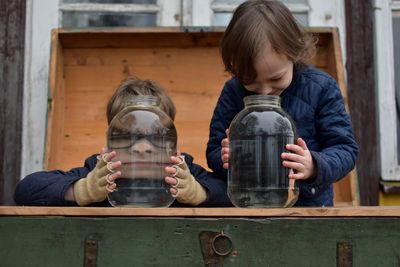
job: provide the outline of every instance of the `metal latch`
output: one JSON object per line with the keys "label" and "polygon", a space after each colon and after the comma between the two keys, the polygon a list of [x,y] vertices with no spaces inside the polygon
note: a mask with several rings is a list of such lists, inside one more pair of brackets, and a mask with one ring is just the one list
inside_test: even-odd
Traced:
{"label": "metal latch", "polygon": [[207,267],[218,267],[223,266],[224,257],[231,253],[233,246],[231,239],[227,235],[222,232],[201,231],[199,235],[204,262]]}
{"label": "metal latch", "polygon": [[85,240],[84,261],[84,267],[96,267],[97,265],[97,258],[98,244],[98,240],[94,238],[92,237],[94,236],[88,236]]}
{"label": "metal latch", "polygon": [[353,264],[353,259],[352,244],[348,242],[340,242],[338,243],[337,244],[337,260],[336,258],[337,263],[337,267],[351,267]]}

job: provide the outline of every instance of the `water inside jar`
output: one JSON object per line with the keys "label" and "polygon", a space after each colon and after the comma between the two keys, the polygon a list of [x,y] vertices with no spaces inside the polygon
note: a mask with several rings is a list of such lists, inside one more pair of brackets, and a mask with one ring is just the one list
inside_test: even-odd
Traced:
{"label": "water inside jar", "polygon": [[161,179],[152,180],[146,179],[148,178],[138,179],[120,178],[116,180],[117,190],[109,195],[110,202],[113,206],[126,207],[167,207],[173,202],[173,198],[169,192],[169,188]]}
{"label": "water inside jar", "polygon": [[281,153],[286,152],[285,145],[294,141],[293,134],[279,134],[275,135],[267,135],[249,136],[243,137],[239,140],[230,140],[230,151],[228,183],[228,193],[233,204],[238,207],[283,207],[291,204],[293,197],[297,199],[298,193],[298,189],[291,184],[288,178],[289,169],[282,166]]}

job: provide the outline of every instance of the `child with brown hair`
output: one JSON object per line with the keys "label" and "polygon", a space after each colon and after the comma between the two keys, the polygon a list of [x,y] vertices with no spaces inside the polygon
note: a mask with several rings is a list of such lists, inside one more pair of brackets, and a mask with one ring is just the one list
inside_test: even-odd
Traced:
{"label": "child with brown hair", "polygon": [[293,119],[296,125],[299,137],[294,144],[287,144],[286,149],[291,153],[281,153],[282,165],[294,171],[289,173],[289,179],[294,179],[300,190],[299,198],[295,206],[333,206],[333,191],[332,184],[343,177],[354,168],[358,151],[358,147],[355,141],[349,116],[346,111],[341,93],[336,81],[326,73],[305,64],[315,51],[315,38],[300,29],[291,13],[285,5],[278,1],[258,0],[251,0],[243,3],[236,9],[222,39],[220,49],[225,69],[234,76],[226,82],[216,105],[210,126],[210,134],[206,152],[208,165],[218,176],[226,179],[229,159],[229,142],[226,131],[235,115],[244,108],[243,98],[248,95],[256,94],[267,95],[279,95],[281,99],[281,106]]}
{"label": "child with brown hair", "polygon": [[[17,205],[36,205],[59,206],[71,205],[88,206],[111,206],[107,199],[107,195],[115,190],[117,186],[115,181],[121,177],[121,160],[116,160],[118,151],[107,151],[103,149],[100,154],[93,155],[87,158],[83,167],[74,168],[66,172],[59,170],[37,172],[27,176],[18,183],[14,197]],[[171,165],[165,168],[165,182],[172,187],[168,190],[175,199],[171,206],[225,206],[230,204],[226,194],[226,183],[220,179],[216,179],[213,175],[197,164],[193,163],[193,159],[189,154],[178,154],[171,157]],[[134,96],[154,96],[160,99],[161,110],[165,112],[173,121],[175,117],[175,105],[164,89],[152,81],[130,78],[123,81],[119,86],[109,101],[107,107],[107,119],[109,124],[116,115],[126,106],[126,102]],[[154,146],[143,137],[130,145],[134,151],[144,156],[162,152]]]}

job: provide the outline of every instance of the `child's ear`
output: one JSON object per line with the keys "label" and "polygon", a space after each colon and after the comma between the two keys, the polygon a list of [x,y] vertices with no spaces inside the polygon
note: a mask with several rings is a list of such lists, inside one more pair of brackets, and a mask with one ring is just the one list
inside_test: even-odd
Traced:
{"label": "child's ear", "polygon": [[181,156],[181,153],[178,149],[176,155],[179,156]]}

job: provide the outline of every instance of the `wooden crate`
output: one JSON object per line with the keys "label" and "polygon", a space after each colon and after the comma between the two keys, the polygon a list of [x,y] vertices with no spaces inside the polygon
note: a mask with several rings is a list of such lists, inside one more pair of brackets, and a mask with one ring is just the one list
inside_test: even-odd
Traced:
{"label": "wooden crate", "polygon": [[[209,125],[214,107],[225,81],[230,77],[224,70],[220,57],[218,45],[224,29],[217,28],[208,30],[172,28],[119,28],[115,29],[99,29],[71,30],[55,29],[52,33],[52,42],[50,78],[50,89],[48,107],[48,124],[46,142],[45,169],[61,169],[65,170],[82,165],[84,159],[91,154],[98,153],[106,143],[105,135],[107,127],[106,116],[106,103],[121,80],[129,75],[133,75],[143,79],[153,79],[166,88],[176,104],[177,110],[176,125],[178,133],[178,143],[180,151],[193,155],[196,163],[206,167],[205,151],[209,133]],[[309,29],[319,37],[318,53],[313,60],[312,64],[331,74],[338,81],[346,100],[346,90],[338,35],[335,29],[329,28]],[[335,206],[351,205],[358,205],[356,176],[353,172],[335,185]]]}

